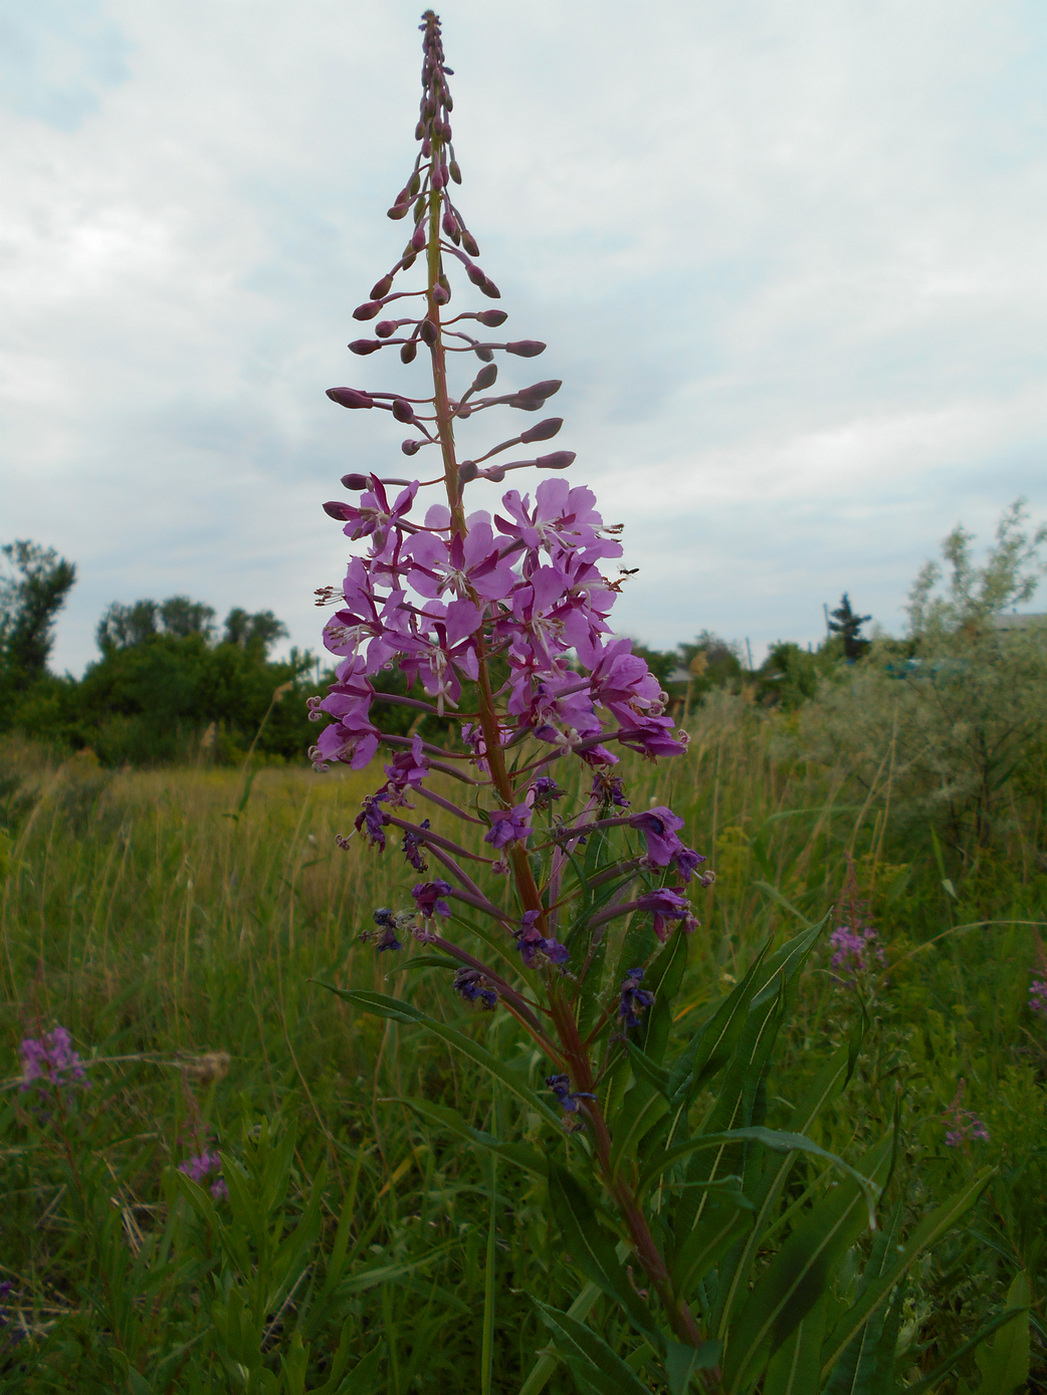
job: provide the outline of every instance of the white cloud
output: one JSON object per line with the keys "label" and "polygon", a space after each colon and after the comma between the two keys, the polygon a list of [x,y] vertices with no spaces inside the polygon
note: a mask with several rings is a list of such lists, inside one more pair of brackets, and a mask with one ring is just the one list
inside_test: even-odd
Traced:
{"label": "white cloud", "polygon": [[[912,573],[958,516],[982,532],[1019,491],[1045,510],[1038,467],[1047,434],[1044,99],[1047,20],[1039,10],[982,3],[853,5],[663,1],[641,13],[617,0],[536,0],[526,8],[451,0],[441,8],[454,83],[464,209],[519,331],[551,343],[537,376],[563,376],[564,437],[612,516],[629,520],[627,561],[643,568],[621,600],[622,627],[666,645],[708,624],[737,636],[816,638],[823,602],[849,588],[856,606],[893,625]],[[81,578],[60,631],[57,662],[78,668],[91,656],[93,624],[109,600],[187,591],[218,606],[270,607],[290,623],[296,643],[316,646],[312,587],[337,575],[343,539],[318,509],[346,468],[403,469],[389,423],[335,411],[322,395],[332,382],[392,383],[400,367],[350,358],[351,310],[397,253],[402,230],[381,217],[410,164],[418,79],[417,8],[400,0],[307,0],[292,9],[273,0],[114,0],[91,8],[40,1],[14,103],[0,117],[0,296],[0,439],[5,475],[0,533],[51,543],[79,563]],[[25,11],[7,1],[0,27]]]}

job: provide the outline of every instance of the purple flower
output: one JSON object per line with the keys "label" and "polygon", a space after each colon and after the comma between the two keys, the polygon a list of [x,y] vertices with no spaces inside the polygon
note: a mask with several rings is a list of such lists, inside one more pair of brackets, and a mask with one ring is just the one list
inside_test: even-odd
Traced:
{"label": "purple flower", "polygon": [[376,908],[373,914],[373,919],[383,932],[382,936],[377,942],[376,947],[379,952],[390,949],[399,951],[404,947],[397,937],[397,932],[401,929],[399,922],[403,917],[396,917],[389,907]]}
{"label": "purple flower", "polygon": [[586,1092],[570,1092],[570,1078],[564,1074],[555,1074],[547,1077],[545,1082],[548,1088],[554,1093],[565,1112],[569,1114],[578,1114],[582,1108],[579,1101],[583,1099],[594,1099],[596,1095]]}
{"label": "purple flower", "polygon": [[520,929],[514,932],[524,965],[528,968],[533,968],[539,955],[552,964],[563,964],[569,959],[569,951],[553,937],[543,936],[537,924],[541,914],[538,910],[530,910],[523,913]]}
{"label": "purple flower", "polygon": [[541,809],[550,807],[553,801],[564,796],[565,792],[551,777],[538,777],[532,783],[529,788],[527,797],[532,807]]}
{"label": "purple flower", "polygon": [[22,1068],[21,1090],[26,1092],[34,1081],[39,1080],[55,1088],[77,1085],[85,1089],[90,1087],[80,1056],[73,1048],[71,1035],[65,1027],[58,1026],[38,1039],[26,1038],[21,1042]]}
{"label": "purple flower", "polygon": [[416,884],[412,889],[412,895],[419,911],[427,920],[435,915],[450,917],[452,911],[449,904],[444,898],[453,891],[451,884],[441,878],[424,883]]}
{"label": "purple flower", "polygon": [[878,932],[873,928],[860,925],[855,928],[842,924],[831,933],[829,942],[834,951],[831,961],[833,968],[855,980],[871,971],[873,958],[883,965],[887,958],[878,942]]}
{"label": "purple flower", "polygon": [[178,1165],[178,1170],[189,1176],[191,1180],[202,1186],[210,1176],[209,1190],[214,1199],[228,1199],[228,1188],[221,1174],[222,1165],[218,1152],[206,1151],[201,1154],[187,1159]]}
{"label": "purple flower", "polygon": [[644,975],[643,968],[634,968],[629,970],[622,984],[618,1015],[625,1030],[639,1026],[642,1020],[641,1014],[654,1003],[654,993],[639,987]]}
{"label": "purple flower", "polygon": [[613,807],[628,808],[631,802],[625,797],[623,782],[620,777],[607,775],[598,769],[593,775],[592,788],[592,795],[600,800],[602,807],[606,808]]}
{"label": "purple flower", "polygon": [[523,803],[513,807],[511,811],[497,810],[490,812],[491,826],[485,836],[485,841],[497,848],[505,848],[515,840],[526,840],[531,834],[531,810],[527,804]]}
{"label": "purple flower", "polygon": [[453,984],[455,990],[468,1001],[479,1001],[485,1010],[494,1010],[498,1001],[498,994],[481,971],[463,966],[456,971]]}
{"label": "purple flower", "polygon": [[642,911],[650,911],[654,918],[654,930],[660,941],[664,941],[668,934],[668,921],[682,921],[686,930],[693,930],[697,925],[687,900],[675,890],[663,887],[638,897],[634,904],[635,909]]}
{"label": "purple flower", "polygon": [[657,806],[648,810],[633,814],[628,821],[629,825],[642,831],[646,840],[646,854],[648,862],[654,867],[667,867],[683,846],[676,832],[684,827],[684,820],[664,806]]}
{"label": "purple flower", "polygon": [[990,1141],[990,1134],[984,1123],[974,1112],[961,1108],[960,1104],[965,1088],[965,1081],[961,1078],[953,1102],[945,1112],[945,1118],[954,1126],[945,1133],[945,1144],[953,1148],[963,1147],[967,1151],[971,1140]]}
{"label": "purple flower", "polygon": [[430,820],[426,817],[418,827],[418,832],[405,829],[401,845],[401,849],[408,863],[418,872],[424,872],[428,869],[428,865],[422,853],[425,841],[418,835],[423,831],[430,829]]}
{"label": "purple flower", "polygon": [[354,821],[356,830],[359,831],[365,827],[367,836],[372,846],[376,846],[380,851],[384,851],[386,846],[384,827],[389,821],[380,807],[377,796],[367,796],[363,802],[363,808]]}
{"label": "purple flower", "polygon": [[1047,1018],[1047,981],[1033,980],[1029,989],[1029,1004],[1030,1010]]}

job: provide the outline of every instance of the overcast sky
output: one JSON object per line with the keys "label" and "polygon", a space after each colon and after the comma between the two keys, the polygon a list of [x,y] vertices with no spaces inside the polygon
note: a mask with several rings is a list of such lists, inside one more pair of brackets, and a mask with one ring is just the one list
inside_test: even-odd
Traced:
{"label": "overcast sky", "polygon": [[[608,521],[625,521],[626,564],[639,567],[614,613],[620,630],[664,648],[707,627],[761,650],[777,637],[816,641],[840,592],[896,633],[914,572],[958,520],[986,538],[1005,505],[1025,494],[1037,519],[1047,513],[1047,8],[1041,1],[653,0],[644,8],[618,0],[449,0],[440,7],[455,99],[455,146],[465,175],[461,203],[517,336],[547,340],[544,358],[517,366],[519,383],[560,376],[561,446],[578,450],[572,481],[594,486]],[[355,359],[344,346],[361,331],[350,312],[403,247],[403,228],[383,216],[413,162],[420,61],[416,0],[0,0],[0,539],[31,537],[77,562],[79,580],[60,625],[54,666],[78,672],[94,653],[93,627],[108,602],[186,593],[217,608],[273,609],[300,646],[316,648],[323,614],[310,604],[314,587],[340,579],[347,543],[319,507],[347,468],[403,473],[398,431],[387,414],[344,412],[323,396],[331,384],[402,390],[401,366],[388,355]]]}

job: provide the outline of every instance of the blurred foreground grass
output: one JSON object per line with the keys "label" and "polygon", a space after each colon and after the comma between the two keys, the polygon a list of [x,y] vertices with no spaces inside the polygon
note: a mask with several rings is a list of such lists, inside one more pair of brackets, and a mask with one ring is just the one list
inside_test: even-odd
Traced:
{"label": "blurred foreground grass", "polygon": [[[543,1341],[527,1294],[569,1305],[574,1295],[529,1180],[491,1175],[488,1161],[389,1100],[411,1093],[449,1104],[509,1137],[538,1136],[538,1119],[523,1117],[430,1040],[351,1011],[315,980],[408,994],[425,1011],[481,1030],[488,1045],[527,1068],[540,1088],[545,1066],[505,1017],[473,1014],[440,974],[404,972],[412,947],[396,960],[357,939],[377,905],[404,907],[409,880],[395,846],[379,858],[358,839],[339,850],[374,773],[263,768],[250,786],[229,770],[103,771],[87,752],[56,765],[35,748],[12,741],[0,756],[2,1035],[0,1149],[6,1325],[0,1331],[0,1378],[10,1390],[319,1390],[337,1374],[339,1341],[360,1391],[480,1390],[482,1314],[494,1314],[490,1390],[516,1391]],[[1018,830],[1007,848],[971,858],[963,875],[948,865],[932,833],[892,827],[890,759],[862,786],[839,764],[803,760],[781,742],[782,724],[725,695],[695,714],[690,754],[656,769],[637,760],[624,773],[634,807],[671,802],[718,874],[696,908],[704,926],[692,939],[681,1031],[734,982],[758,945],[838,908],[834,921],[876,926],[887,960],[857,984],[832,969],[828,947],[807,976],[768,1089],[781,1116],[828,1051],[869,1015],[858,1071],[819,1141],[846,1156],[899,1114],[901,1148],[893,1189],[916,1217],[986,1161],[1001,1168],[978,1212],[925,1262],[908,1295],[900,1352],[927,1371],[995,1307],[1019,1270],[1032,1283],[1034,1347],[1042,1370],[1047,1204],[1047,1030],[1027,1007],[1047,898],[1036,830]],[[18,1089],[18,1041],[66,1026],[89,1068],[90,1088],[48,1114]],[[214,1146],[240,1162],[252,1182],[251,1223],[235,1215],[225,1228],[177,1199],[171,1166]],[[990,1139],[946,1145],[953,1101],[985,1121]],[[499,1196],[491,1232],[483,1193],[492,1185]],[[546,1389],[572,1389],[558,1373]]]}

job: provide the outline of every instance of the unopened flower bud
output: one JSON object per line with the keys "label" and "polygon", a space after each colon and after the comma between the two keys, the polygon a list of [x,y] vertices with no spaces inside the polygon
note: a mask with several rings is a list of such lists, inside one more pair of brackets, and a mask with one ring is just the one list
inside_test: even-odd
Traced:
{"label": "unopened flower bud", "polygon": [[345,521],[348,515],[347,512],[351,506],[341,501],[328,501],[322,505],[324,512],[334,519],[341,521]]}
{"label": "unopened flower bud", "polygon": [[411,246],[416,252],[421,251],[425,248],[427,237],[427,230],[424,222],[420,222],[413,233],[411,240]]}
{"label": "unopened flower bud", "polygon": [[450,292],[448,288],[438,283],[433,288],[432,294],[433,300],[437,305],[446,305],[450,299]]}
{"label": "unopened flower bud", "polygon": [[541,422],[534,427],[523,432],[520,437],[520,441],[525,444],[546,440],[555,436],[561,428],[563,423],[563,418],[549,418]]}
{"label": "unopened flower bud", "polygon": [[506,351],[517,356],[526,357],[536,356],[545,351],[546,344],[540,341],[525,340],[510,342],[505,345]]}
{"label": "unopened flower bud", "polygon": [[485,478],[494,482],[502,482],[505,477],[505,472],[504,467],[496,466],[486,468],[482,473]]}
{"label": "unopened flower bud", "polygon": [[401,266],[403,270],[409,270],[413,265],[416,259],[416,253],[409,245],[406,249],[401,261]]}
{"label": "unopened flower bud", "polygon": [[404,424],[409,424],[413,422],[415,418],[415,414],[412,406],[409,402],[402,398],[394,398],[391,410],[394,418]]}
{"label": "unopened flower bud", "polygon": [[409,208],[409,203],[399,204],[398,202],[388,209],[387,213],[387,217],[392,220],[397,221],[405,217]]}
{"label": "unopened flower bud", "polygon": [[465,265],[468,278],[472,283],[478,287],[482,287],[487,278],[485,274],[480,267],[475,264],[467,261]]}
{"label": "unopened flower bud", "polygon": [[498,375],[497,365],[491,364],[481,369],[477,374],[472,384],[471,391],[477,392],[486,390],[494,384]]}
{"label": "unopened flower bud", "polygon": [[477,313],[476,317],[479,323],[489,328],[493,328],[498,327],[507,320],[508,314],[503,310],[489,309]]}
{"label": "unopened flower bud", "polygon": [[438,337],[438,332],[437,327],[432,321],[427,318],[421,322],[420,331],[420,337],[424,343],[430,346],[436,344]]}
{"label": "unopened flower bud", "polygon": [[326,395],[333,401],[344,407],[354,409],[366,408],[370,409],[373,405],[371,397],[366,393],[347,387],[334,387],[326,391]]}
{"label": "unopened flower bud", "polygon": [[455,160],[451,160],[449,164],[449,171],[451,179],[457,184],[462,184],[460,168]]}
{"label": "unopened flower bud", "polygon": [[380,311],[383,307],[382,300],[373,300],[357,306],[353,313],[353,318],[362,321],[373,319]]}
{"label": "unopened flower bud", "polygon": [[495,283],[485,276],[479,288],[482,293],[490,298],[501,298],[501,291]]}
{"label": "unopened flower bud", "polygon": [[380,349],[383,346],[381,340],[362,339],[360,340],[352,341],[348,346],[351,352],[358,355],[367,355]]}
{"label": "unopened flower bud", "polygon": [[473,408],[467,403],[458,407],[456,413],[460,418],[465,419],[471,416]]}
{"label": "unopened flower bud", "polygon": [[480,472],[474,461],[466,461],[459,464],[458,474],[459,484],[465,484],[475,480]]}
{"label": "unopened flower bud", "polygon": [[564,469],[570,466],[576,458],[576,453],[571,451],[560,451],[536,458],[535,465],[541,469]]}
{"label": "unopened flower bud", "polygon": [[494,360],[493,350],[486,346],[482,345],[478,345],[473,347],[475,354],[482,362],[489,363]]}
{"label": "unopened flower bud", "polygon": [[372,288],[370,293],[372,300],[381,300],[388,294],[392,287],[393,281],[393,275],[387,275],[379,280]]}
{"label": "unopened flower bud", "polygon": [[443,232],[457,244],[461,239],[457,221],[450,209],[445,209],[442,220],[442,226]]}
{"label": "unopened flower bud", "polygon": [[361,491],[370,487],[370,481],[368,476],[358,473],[350,473],[341,477],[341,483],[347,490],[354,491]]}
{"label": "unopened flower bud", "polygon": [[462,230],[462,244],[466,251],[469,255],[475,257],[480,254],[480,249],[475,239],[469,230],[463,227]]}
{"label": "unopened flower bud", "polygon": [[446,181],[445,167],[441,164],[436,164],[433,169],[432,174],[432,185],[435,190],[440,190],[445,187]]}
{"label": "unopened flower bud", "polygon": [[375,326],[375,333],[377,337],[384,339],[388,338],[395,332],[397,325],[395,321],[380,321]]}
{"label": "unopened flower bud", "polygon": [[401,452],[407,456],[412,456],[417,453],[425,442],[418,439],[405,439],[401,445]]}
{"label": "unopened flower bud", "polygon": [[405,364],[412,362],[416,356],[417,352],[417,344],[415,340],[410,340],[401,347],[400,353],[401,361]]}
{"label": "unopened flower bud", "polygon": [[409,193],[412,197],[418,194],[421,182],[419,171],[415,170],[407,187]]}

